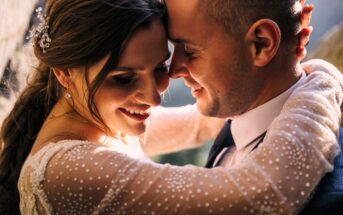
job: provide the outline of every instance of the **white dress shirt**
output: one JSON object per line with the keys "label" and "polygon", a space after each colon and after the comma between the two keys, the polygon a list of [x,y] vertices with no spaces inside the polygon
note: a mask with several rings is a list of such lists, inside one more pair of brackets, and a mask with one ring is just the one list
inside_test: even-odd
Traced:
{"label": "white dress shirt", "polygon": [[213,165],[217,165],[220,161],[220,165],[225,163],[225,166],[229,166],[233,165],[238,164],[240,160],[245,158],[254,148],[257,144],[261,143],[261,139],[265,136],[262,134],[267,131],[269,127],[272,122],[280,113],[284,104],[292,93],[298,86],[302,84],[306,77],[306,73],[302,73],[302,74],[299,80],[287,90],[278,96],[263,104],[243,114],[236,117],[232,118],[231,126],[231,130],[235,145],[234,147],[224,148],[219,154],[216,159]]}

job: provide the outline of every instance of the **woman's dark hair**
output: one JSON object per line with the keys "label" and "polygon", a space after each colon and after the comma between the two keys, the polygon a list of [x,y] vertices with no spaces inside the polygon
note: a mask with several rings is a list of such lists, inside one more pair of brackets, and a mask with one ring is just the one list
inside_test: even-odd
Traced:
{"label": "woman's dark hair", "polygon": [[34,40],[34,52],[40,63],[33,73],[26,87],[20,95],[8,117],[3,122],[0,135],[0,215],[19,214],[19,195],[17,184],[22,166],[30,151],[38,133],[53,107],[64,92],[50,68],[66,69],[83,66],[87,67],[110,55],[109,59],[93,82],[89,83],[85,75],[89,92],[88,107],[93,117],[105,126],[94,103],[94,95],[108,73],[116,64],[126,42],[137,28],[147,26],[155,18],[161,18],[165,13],[163,5],[157,0],[48,0],[44,11],[49,28],[47,33],[51,39],[50,46],[43,50],[39,43],[44,35],[39,35]]}

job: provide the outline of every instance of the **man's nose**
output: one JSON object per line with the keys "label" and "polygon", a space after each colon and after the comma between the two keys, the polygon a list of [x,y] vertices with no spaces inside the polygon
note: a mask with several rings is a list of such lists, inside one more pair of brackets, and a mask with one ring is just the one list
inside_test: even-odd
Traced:
{"label": "man's nose", "polygon": [[182,46],[181,48],[180,45],[175,45],[175,48],[171,62],[169,74],[170,77],[175,79],[179,78],[183,78],[188,76],[189,74],[188,69],[186,65],[187,55],[186,57],[184,53],[183,52]]}

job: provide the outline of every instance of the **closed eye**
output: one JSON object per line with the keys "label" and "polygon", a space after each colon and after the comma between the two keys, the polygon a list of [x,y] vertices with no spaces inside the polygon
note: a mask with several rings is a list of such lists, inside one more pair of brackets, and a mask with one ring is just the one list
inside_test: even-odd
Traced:
{"label": "closed eye", "polygon": [[129,84],[134,81],[135,78],[134,75],[130,74],[126,74],[124,75],[120,75],[112,76],[111,79],[114,83],[124,85]]}
{"label": "closed eye", "polygon": [[194,57],[195,53],[195,51],[186,45],[184,45],[183,50],[186,56],[189,57]]}

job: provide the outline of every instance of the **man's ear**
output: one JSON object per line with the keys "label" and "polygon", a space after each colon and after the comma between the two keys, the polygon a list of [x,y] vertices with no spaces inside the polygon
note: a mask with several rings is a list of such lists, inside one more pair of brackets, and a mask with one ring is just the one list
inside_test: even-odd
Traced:
{"label": "man's ear", "polygon": [[55,76],[59,82],[64,88],[69,89],[71,84],[71,76],[70,71],[66,69],[66,70],[56,68],[52,68],[53,72]]}
{"label": "man's ear", "polygon": [[273,21],[269,19],[260,19],[253,24],[249,29],[246,35],[245,40],[249,46],[249,50],[251,54],[255,66],[260,67],[266,66],[273,58],[276,54],[279,49],[281,38],[281,32],[279,26]]}

